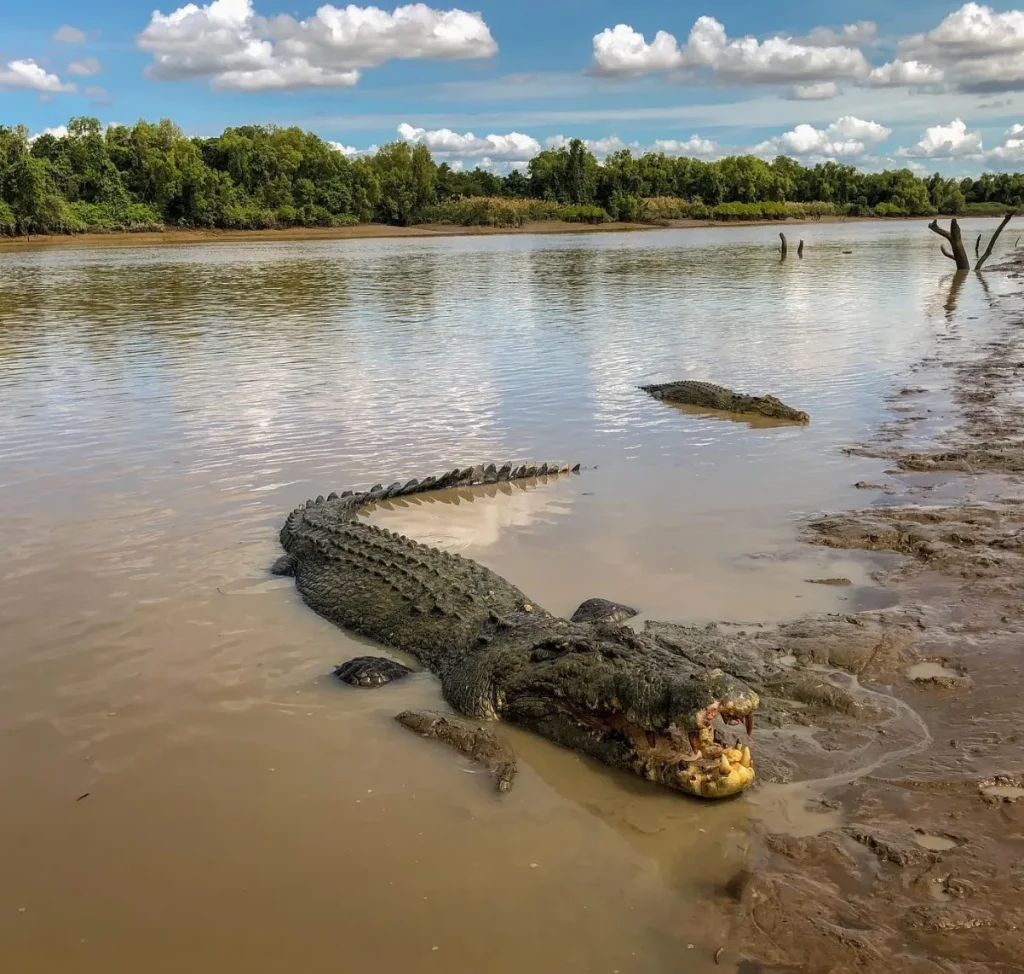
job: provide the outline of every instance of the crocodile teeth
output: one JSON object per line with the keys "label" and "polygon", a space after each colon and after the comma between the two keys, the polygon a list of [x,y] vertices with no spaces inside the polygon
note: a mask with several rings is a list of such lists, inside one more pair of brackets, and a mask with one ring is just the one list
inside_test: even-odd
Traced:
{"label": "crocodile teeth", "polygon": [[719,769],[722,776],[729,776],[732,772],[732,767],[727,757],[723,754],[720,760]]}
{"label": "crocodile teeth", "polygon": [[744,767],[749,768],[752,766],[752,759],[749,747],[744,746],[742,752],[741,763]]}
{"label": "crocodile teeth", "polygon": [[754,727],[754,718],[753,714],[748,714],[745,718],[745,727],[748,735],[751,736],[753,735]]}

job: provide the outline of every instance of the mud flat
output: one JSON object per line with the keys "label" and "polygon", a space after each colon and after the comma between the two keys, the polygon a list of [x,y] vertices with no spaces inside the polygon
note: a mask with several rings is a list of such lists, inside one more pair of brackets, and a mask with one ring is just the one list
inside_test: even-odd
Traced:
{"label": "mud flat", "polygon": [[[875,492],[876,506],[809,518],[803,527],[807,542],[875,560],[876,575],[899,599],[895,608],[849,616],[850,628],[881,632],[876,651],[850,658],[859,689],[906,705],[905,721],[881,721],[867,708],[860,740],[814,721],[815,761],[783,761],[783,735],[769,731],[759,741],[763,786],[749,798],[760,805],[751,862],[709,905],[709,924],[720,924],[719,964],[729,971],[932,973],[950,971],[991,974],[1024,970],[1024,577],[1024,307],[1023,292],[989,297],[994,329],[961,321],[936,335],[937,350],[913,367],[914,377],[891,396],[894,420],[847,452],[884,461],[877,483],[856,485]],[[938,427],[926,395],[947,394],[948,409]],[[953,282],[946,311],[954,311],[959,288],[987,286],[973,277]],[[989,271],[1024,278],[1024,256]],[[827,653],[833,665],[844,656],[835,644]],[[927,389],[915,384],[925,375],[936,381]]]}

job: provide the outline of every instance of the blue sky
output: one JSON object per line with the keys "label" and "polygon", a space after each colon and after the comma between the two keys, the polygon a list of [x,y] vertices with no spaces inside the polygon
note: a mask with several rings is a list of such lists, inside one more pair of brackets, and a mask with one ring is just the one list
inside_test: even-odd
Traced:
{"label": "blue sky", "polygon": [[506,171],[566,137],[585,138],[599,156],[622,145],[711,158],[736,151],[792,155],[806,162],[835,159],[869,168],[895,165],[951,173],[1024,168],[1024,9],[923,0],[816,3],[794,0],[684,4],[636,0],[628,5],[601,0],[550,0],[372,7],[319,5],[301,0],[224,0],[186,5],[173,1],[137,0],[50,1],[6,10],[0,41],[0,122],[26,124],[33,133],[58,127],[73,115],[90,114],[107,123],[171,117],[190,134],[213,135],[230,125],[273,122],[310,128],[350,154],[399,138],[427,144],[440,160]]}

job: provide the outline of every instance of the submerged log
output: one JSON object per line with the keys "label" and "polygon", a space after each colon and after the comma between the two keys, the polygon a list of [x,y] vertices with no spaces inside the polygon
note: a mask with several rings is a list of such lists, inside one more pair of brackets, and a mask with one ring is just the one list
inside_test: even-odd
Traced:
{"label": "submerged log", "polygon": [[949,242],[952,252],[943,245],[940,251],[948,258],[955,261],[958,270],[970,270],[970,262],[964,245],[960,228],[956,218],[951,218],[950,227],[948,231],[939,226],[937,220],[933,220],[928,226],[928,228]]}
{"label": "submerged log", "polygon": [[1002,221],[992,237],[985,252],[977,262],[974,270],[980,271],[987,260],[990,256],[997,241],[1001,233],[1013,216],[1015,211],[1008,211],[1005,215]]}

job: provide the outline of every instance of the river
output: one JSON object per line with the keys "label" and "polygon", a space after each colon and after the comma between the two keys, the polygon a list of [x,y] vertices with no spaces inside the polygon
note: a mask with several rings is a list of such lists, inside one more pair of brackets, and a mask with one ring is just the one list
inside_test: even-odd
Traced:
{"label": "river", "polygon": [[[864,223],[790,227],[790,257],[779,262],[777,230],[761,227],[584,235],[226,243],[151,247],[27,248],[0,254],[0,769],[0,968],[21,974],[330,971],[647,974],[714,971],[715,942],[697,907],[744,864],[749,802],[706,805],[654,790],[510,728],[522,772],[506,798],[445,747],[417,739],[391,720],[404,707],[442,705],[429,674],[373,692],[336,685],[330,668],[366,648],[306,610],[289,580],[268,577],[284,515],[308,497],[495,459],[582,462],[582,474],[529,490],[493,488],[376,511],[378,522],[481,561],[558,614],[594,595],[632,603],[649,619],[756,621],[868,604],[881,597],[863,560],[801,545],[796,526],[808,513],[865,502],[853,483],[884,468],[839,450],[887,419],[884,397],[924,344],[984,312],[984,291],[971,286],[951,305],[949,267],[922,222]],[[656,403],[635,386],[677,378],[704,379],[775,396],[812,414],[809,427],[734,422]],[[849,576],[849,588],[807,584],[817,576]]]}

